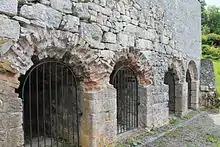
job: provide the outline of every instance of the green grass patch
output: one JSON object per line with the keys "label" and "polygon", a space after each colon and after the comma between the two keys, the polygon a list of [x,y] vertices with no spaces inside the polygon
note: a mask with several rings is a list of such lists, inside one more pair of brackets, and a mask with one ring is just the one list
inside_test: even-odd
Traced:
{"label": "green grass patch", "polygon": [[215,74],[216,80],[216,85],[218,93],[220,93],[220,60],[215,60],[217,61],[213,61]]}

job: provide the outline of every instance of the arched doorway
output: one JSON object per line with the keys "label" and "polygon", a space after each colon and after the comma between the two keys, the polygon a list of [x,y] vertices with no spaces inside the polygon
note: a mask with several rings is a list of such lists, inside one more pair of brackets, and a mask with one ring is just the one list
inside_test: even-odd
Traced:
{"label": "arched doorway", "polygon": [[20,94],[23,101],[23,125],[24,131],[25,147],[33,146],[79,146],[79,130],[78,107],[77,88],[77,84],[75,76],[70,67],[62,62],[51,60],[47,60],[39,63],[33,66],[27,73],[20,88]]}
{"label": "arched doorway", "polygon": [[187,70],[186,77],[186,81],[188,84],[188,109],[192,108],[191,107],[191,91],[192,93],[191,86],[192,83],[190,82],[192,81],[191,76],[189,70]]}
{"label": "arched doorway", "polygon": [[198,73],[196,63],[192,60],[191,60],[188,65],[188,69],[186,73],[186,81],[188,84],[188,109],[196,109],[198,108],[199,100],[199,88]]}
{"label": "arched doorway", "polygon": [[138,98],[138,82],[137,77],[134,71],[128,66],[122,66],[119,68],[114,70],[111,76],[111,78],[110,82],[114,87],[117,91],[117,133],[121,133],[134,129],[138,127],[138,103],[139,105]]}
{"label": "arched doorway", "polygon": [[164,81],[164,85],[165,84],[169,86],[169,93],[168,91],[169,97],[168,105],[169,109],[169,114],[174,114],[175,112],[175,100],[176,102],[175,97],[176,97],[175,88],[175,79],[174,74],[170,69],[169,71],[165,73]]}

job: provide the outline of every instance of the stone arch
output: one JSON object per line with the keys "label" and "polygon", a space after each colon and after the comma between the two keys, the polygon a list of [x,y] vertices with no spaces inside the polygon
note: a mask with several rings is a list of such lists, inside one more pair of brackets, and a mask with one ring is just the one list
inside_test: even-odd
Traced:
{"label": "stone arch", "polygon": [[190,74],[191,78],[193,81],[197,81],[198,79],[198,72],[196,64],[192,59],[188,64],[188,68],[187,68]]}
{"label": "stone arch", "polygon": [[187,99],[188,103],[187,101],[188,106],[187,104],[188,109],[197,109],[198,107],[198,102],[199,100],[198,95],[199,87],[198,76],[198,72],[196,64],[193,60],[191,60],[188,65],[187,71],[186,74],[186,81],[188,85],[188,88],[187,93],[188,91]]}
{"label": "stone arch", "polygon": [[[76,75],[78,84],[77,88],[81,94],[79,94],[79,99],[83,99],[85,89],[88,89],[85,83],[89,83],[90,79],[90,74],[88,66],[84,66],[91,62],[91,57],[86,57],[87,54],[92,53],[87,50],[88,44],[77,34],[61,31],[45,29],[34,27],[30,29],[31,30],[26,29],[26,34],[23,34],[23,37],[20,37],[16,43],[12,45],[10,49],[1,57],[1,60],[7,61],[8,66],[10,66],[10,72],[14,73],[13,78],[16,83],[13,90],[17,90],[15,96],[17,102],[19,98],[18,91],[19,87],[22,83],[18,81],[22,76],[26,74],[29,69],[37,62],[49,59],[52,59],[66,63]],[[18,103],[14,105],[19,105],[20,110],[17,112],[23,112],[22,103]],[[79,110],[85,113],[83,105],[84,105],[84,100],[79,106],[84,110]],[[88,122],[83,115],[80,119],[81,122]],[[19,131],[24,132],[23,128],[19,126],[23,129]],[[85,132],[81,131],[84,136]],[[22,116],[20,119],[22,120]]]}
{"label": "stone arch", "polygon": [[112,60],[110,65],[111,65],[112,74],[114,73],[117,68],[123,65],[129,65],[137,75],[137,77],[139,84],[144,86],[145,85],[149,85],[153,84],[153,78],[152,67],[146,58],[144,54],[143,54],[139,51],[136,50],[136,51],[130,48],[131,49],[124,49],[119,52],[120,53],[115,53]]}
{"label": "stone arch", "polygon": [[164,84],[168,85],[169,88],[168,93],[169,97],[168,104],[170,114],[175,114],[180,115],[185,111],[184,108],[184,79],[185,71],[182,60],[177,59],[173,58],[168,63],[168,70],[165,72],[164,77]]}

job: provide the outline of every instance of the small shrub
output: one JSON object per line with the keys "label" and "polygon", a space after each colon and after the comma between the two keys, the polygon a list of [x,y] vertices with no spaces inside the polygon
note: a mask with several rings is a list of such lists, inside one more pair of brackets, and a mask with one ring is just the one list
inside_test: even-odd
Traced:
{"label": "small shrub", "polygon": [[220,35],[212,33],[211,34],[203,35],[202,36],[202,43],[208,45],[212,45],[213,42],[220,39]]}
{"label": "small shrub", "polygon": [[132,137],[129,142],[130,145],[132,146],[136,146],[141,144],[141,140],[140,139],[136,139]]}
{"label": "small shrub", "polygon": [[213,143],[217,143],[219,141],[212,135],[208,134],[207,137],[206,141],[209,142]]}
{"label": "small shrub", "polygon": [[170,125],[171,124],[175,124],[179,123],[180,120],[177,118],[169,118]]}

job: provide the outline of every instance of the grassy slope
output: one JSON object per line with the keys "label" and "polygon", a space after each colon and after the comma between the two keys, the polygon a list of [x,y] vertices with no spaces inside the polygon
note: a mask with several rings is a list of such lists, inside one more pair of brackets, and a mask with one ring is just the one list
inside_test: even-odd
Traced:
{"label": "grassy slope", "polygon": [[214,64],[214,69],[215,70],[216,82],[217,90],[220,94],[220,59],[219,61],[215,61],[213,62]]}

